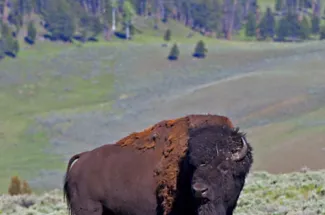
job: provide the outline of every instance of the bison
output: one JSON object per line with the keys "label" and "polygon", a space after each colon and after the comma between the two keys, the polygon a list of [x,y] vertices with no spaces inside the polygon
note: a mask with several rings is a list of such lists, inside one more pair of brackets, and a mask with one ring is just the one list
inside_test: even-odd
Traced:
{"label": "bison", "polygon": [[143,131],[133,133],[113,144],[109,144],[75,155],[69,160],[64,181],[64,194],[70,214],[77,215],[166,215],[231,215],[236,207],[237,201],[245,183],[246,176],[250,170],[253,161],[252,148],[246,140],[245,134],[241,133],[238,128],[234,128],[230,120],[226,116],[212,115],[188,115],[175,119],[162,121]]}

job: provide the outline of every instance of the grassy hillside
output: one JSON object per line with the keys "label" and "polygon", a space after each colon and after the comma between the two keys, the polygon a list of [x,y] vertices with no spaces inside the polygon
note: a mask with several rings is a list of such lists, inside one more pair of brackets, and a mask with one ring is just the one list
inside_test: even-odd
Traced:
{"label": "grassy hillside", "polygon": [[[255,150],[256,161],[254,165],[254,170],[266,170],[277,173],[299,170],[302,166],[308,166],[315,169],[323,168],[325,151],[323,142],[325,125],[324,110],[325,79],[323,69],[325,65],[321,59],[325,54],[321,52],[310,53],[302,52],[305,54],[293,56],[282,61],[270,61],[270,65],[264,64],[254,68],[246,68],[249,72],[244,72],[240,75],[235,75],[226,79],[222,79],[211,84],[195,90],[193,93],[183,96],[157,108],[155,111],[170,110],[166,115],[183,114],[194,112],[217,112],[231,117],[233,121],[247,132]],[[246,70],[242,68],[237,72]]]}
{"label": "grassy hillside", "polygon": [[[305,214],[325,214],[325,207],[323,207],[325,198],[325,171],[318,172],[296,173],[280,175],[273,175],[263,172],[252,173],[247,179],[246,184],[239,200],[235,215],[249,215],[254,214],[258,215],[277,214],[288,214],[292,215]],[[13,197],[5,195],[0,196],[0,214],[7,215],[38,215],[45,214],[68,215],[65,202],[63,202],[62,194],[59,190],[55,190],[41,195],[21,196],[15,196]],[[26,208],[26,203],[31,206]]]}
{"label": "grassy hillside", "polygon": [[259,0],[258,3],[260,6],[263,12],[264,11],[265,11],[266,8],[269,7],[273,10],[274,10],[275,2],[274,0]]}
{"label": "grassy hillside", "polygon": [[[249,122],[238,117],[259,108],[266,108],[267,102],[278,102],[270,97],[260,100],[264,96],[269,96],[273,87],[270,83],[287,83],[292,79],[290,75],[282,82],[281,71],[288,71],[292,74],[299,68],[297,77],[310,78],[306,85],[298,78],[294,80],[295,85],[284,95],[293,96],[290,92],[294,89],[309,87],[314,77],[316,86],[322,85],[323,75],[319,70],[324,67],[319,59],[324,56],[324,44],[317,42],[294,44],[239,42],[230,42],[204,38],[208,51],[208,57],[203,60],[193,59],[191,55],[198,40],[203,38],[197,34],[192,38],[185,38],[189,30],[177,23],[161,24],[157,37],[149,20],[138,18],[137,25],[146,34],[135,36],[134,41],[124,42],[119,41],[90,43],[81,46],[40,41],[33,47],[23,46],[18,58],[14,59],[6,59],[0,63],[0,96],[1,100],[0,107],[0,170],[0,192],[6,192],[11,175],[18,175],[28,180],[34,190],[50,189],[60,187],[63,173],[67,160],[72,154],[104,144],[113,142],[133,131],[138,131],[160,120],[185,114],[197,112],[223,113],[229,115],[244,128],[250,129]],[[245,110],[237,109],[232,112],[225,112],[223,104],[233,107],[239,107],[236,98],[245,98],[245,87],[254,85],[237,85],[237,83],[226,82],[227,88],[209,93],[215,99],[200,100],[190,93],[191,99],[186,101],[188,93],[213,82],[242,76],[257,71],[264,71],[271,75],[269,81],[258,89],[260,103],[255,100],[239,100],[246,106]],[[173,42],[178,42],[180,49],[180,61],[170,63],[166,58]],[[172,40],[167,48],[161,47],[163,34],[166,28],[172,29]],[[267,134],[254,132],[251,139],[257,142],[266,142]],[[261,158],[264,147],[256,145],[256,156]],[[249,119],[257,121],[266,115],[249,115]],[[261,159],[255,165],[264,167],[266,162]],[[177,103],[177,108],[173,108],[173,98],[184,103]],[[217,99],[223,99],[221,104],[211,103]],[[315,102],[311,107],[316,108],[323,104]],[[303,57],[306,53],[309,57],[305,65]],[[282,65],[287,67],[274,68],[274,65]],[[308,65],[317,65],[314,71]],[[312,72],[313,76],[309,76],[305,71]],[[279,139],[279,143],[288,139]],[[317,91],[319,96],[324,91]],[[306,135],[313,135],[306,130]],[[320,119],[317,112],[315,118]],[[309,59],[315,59],[316,64]],[[273,114],[266,117],[273,118]],[[297,68],[297,62],[301,62]]]}

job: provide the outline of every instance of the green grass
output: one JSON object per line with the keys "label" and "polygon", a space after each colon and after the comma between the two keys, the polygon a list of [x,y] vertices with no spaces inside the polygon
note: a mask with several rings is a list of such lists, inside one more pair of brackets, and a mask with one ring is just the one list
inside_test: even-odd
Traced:
{"label": "green grass", "polygon": [[273,10],[271,11],[274,11],[275,5],[275,0],[259,0],[258,3],[259,4],[261,9],[263,12],[266,11],[266,8],[269,7]]}
{"label": "green grass", "polygon": [[[27,48],[21,51],[18,59],[7,59],[0,64],[0,71],[6,71],[9,75],[13,72],[16,79],[22,78],[20,82],[12,84],[3,82],[0,87],[0,100],[5,102],[0,102],[0,144],[1,148],[0,153],[0,192],[6,192],[7,186],[9,182],[10,176],[19,175],[27,179],[35,177],[40,169],[62,169],[63,165],[62,161],[58,155],[45,153],[44,150],[50,150],[48,144],[47,131],[42,128],[36,129],[35,118],[54,111],[69,111],[76,112],[102,109],[109,110],[112,98],[114,77],[113,72],[106,72],[105,68],[110,61],[105,64],[99,66],[101,72],[93,77],[83,78],[83,75],[87,75],[91,69],[87,61],[61,58],[59,56],[66,53],[70,57],[69,52],[73,52],[72,56],[76,54],[80,48],[71,45],[55,44],[46,42],[38,44],[34,47]],[[58,65],[50,61],[59,57]],[[67,74],[59,75],[55,75],[55,73],[60,71]],[[69,66],[60,68],[64,62]],[[62,71],[66,69],[74,69],[76,71]],[[27,81],[29,76],[36,80]],[[32,126],[35,131],[29,132]],[[68,65],[75,64],[74,68]]]}

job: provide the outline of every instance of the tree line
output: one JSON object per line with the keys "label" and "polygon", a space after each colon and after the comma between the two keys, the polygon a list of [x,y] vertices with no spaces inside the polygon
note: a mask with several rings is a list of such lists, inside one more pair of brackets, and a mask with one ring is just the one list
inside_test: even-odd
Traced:
{"label": "tree line", "polygon": [[[261,11],[258,0],[136,0],[10,0],[0,0],[1,29],[0,48],[0,57],[7,55],[15,56],[19,50],[18,38],[21,34],[26,42],[32,44],[36,41],[38,35],[56,42],[58,40],[70,42],[74,39],[84,42],[96,39],[99,34],[103,33],[106,40],[110,40],[111,36],[119,31],[125,39],[132,39],[132,35],[136,34],[134,23],[134,16],[143,16],[154,20],[154,30],[159,28],[158,22],[168,22],[171,18],[204,35],[231,40],[233,35],[238,34],[243,28],[247,37],[255,37],[259,39],[273,38],[284,41],[287,37],[308,39],[310,33],[323,35],[320,25],[323,18],[320,9],[320,0],[274,0],[274,13],[270,7],[265,11]],[[39,26],[47,33],[43,35],[38,34]]]}
{"label": "tree line", "polygon": [[294,41],[305,40],[309,39],[313,35],[318,36],[319,39],[325,39],[325,28],[323,25],[321,28],[321,17],[317,15],[313,14],[311,16],[307,16],[297,12],[290,7],[282,17],[276,17],[275,13],[273,13],[271,8],[268,7],[263,17],[258,21],[256,14],[250,13],[248,16],[247,22],[245,28],[245,35],[248,37],[256,37],[256,39],[261,40],[272,39],[278,41]]}

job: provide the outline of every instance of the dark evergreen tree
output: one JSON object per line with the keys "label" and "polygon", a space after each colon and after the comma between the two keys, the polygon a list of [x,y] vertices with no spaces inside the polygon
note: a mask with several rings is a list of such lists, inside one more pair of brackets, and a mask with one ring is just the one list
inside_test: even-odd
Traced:
{"label": "dark evergreen tree", "polygon": [[169,29],[168,28],[165,32],[164,36],[164,40],[167,42],[171,40],[171,30]]}
{"label": "dark evergreen tree", "polygon": [[80,36],[81,38],[80,39],[82,43],[84,43],[89,39],[89,35],[88,34],[87,29],[83,28],[80,30]]}
{"label": "dark evergreen tree", "polygon": [[13,33],[11,29],[7,24],[3,23],[2,22],[1,29],[1,33],[2,49],[5,54],[11,57],[16,57],[19,51],[19,44],[17,40],[13,35]]}
{"label": "dark evergreen tree", "polygon": [[290,36],[289,35],[289,24],[287,19],[285,18],[287,17],[282,17],[279,21],[278,26],[276,30],[277,39],[280,41],[284,41],[286,37]]}
{"label": "dark evergreen tree", "polygon": [[322,26],[320,29],[320,40],[324,40],[325,38],[325,26]]}
{"label": "dark evergreen tree", "polygon": [[206,54],[207,50],[203,41],[201,39],[197,44],[194,51],[193,56],[197,58],[205,58],[206,56]]}
{"label": "dark evergreen tree", "polygon": [[306,16],[304,16],[300,24],[299,33],[299,37],[304,40],[308,39],[310,34],[311,29],[310,28],[310,24],[309,26],[308,20]]}
{"label": "dark evergreen tree", "polygon": [[206,32],[216,32],[220,30],[221,29],[222,13],[222,5],[221,1],[217,0],[198,1],[190,0],[190,1],[185,4],[186,3],[183,4],[188,6],[187,13],[190,15],[193,22],[193,26]]}
{"label": "dark evergreen tree", "polygon": [[4,43],[2,39],[0,39],[0,60],[4,58],[5,58],[5,56]]}
{"label": "dark evergreen tree", "polygon": [[285,0],[275,0],[275,10],[277,11],[281,11],[283,9],[284,1]]}
{"label": "dark evergreen tree", "polygon": [[298,20],[297,14],[293,11],[295,10],[289,10],[289,11],[286,17],[288,25],[288,36],[291,37],[299,37],[300,33],[300,24]]}
{"label": "dark evergreen tree", "polygon": [[89,29],[92,34],[91,37],[97,37],[103,30],[103,26],[99,19],[99,17],[93,16],[92,16],[90,20],[90,24]]}
{"label": "dark evergreen tree", "polygon": [[133,36],[135,35],[137,30],[134,24],[130,23],[132,24],[129,24],[130,31],[130,35]]}
{"label": "dark evergreen tree", "polygon": [[8,17],[8,21],[16,27],[16,32],[20,32],[19,31],[23,25],[23,16],[24,14],[20,4],[21,4],[21,0],[17,0],[12,2],[10,12]]}
{"label": "dark evergreen tree", "polygon": [[262,39],[264,39],[269,38],[267,37],[273,38],[275,31],[275,24],[276,24],[274,16],[270,7],[268,7],[266,12],[259,25],[260,31],[260,35]]}
{"label": "dark evergreen tree", "polygon": [[296,13],[291,10],[289,10],[287,15],[282,17],[280,20],[276,31],[277,37],[278,40],[283,41],[287,38],[289,37],[294,38],[300,37],[301,33],[301,25],[298,20]]}
{"label": "dark evergreen tree", "polygon": [[30,23],[29,21],[27,32],[27,37],[29,41],[30,39],[31,43],[34,43],[37,35],[37,31],[33,21],[31,21]]}
{"label": "dark evergreen tree", "polygon": [[177,45],[178,44],[174,44],[172,47],[168,57],[169,60],[177,60],[179,56],[180,52],[179,53],[179,49]]}
{"label": "dark evergreen tree", "polygon": [[256,18],[254,14],[249,12],[248,17],[245,30],[246,36],[251,37],[255,36],[256,34]]}
{"label": "dark evergreen tree", "polygon": [[74,11],[72,9],[70,4],[64,0],[56,0],[54,1],[47,1],[46,6],[44,10],[43,16],[46,24],[46,28],[51,34],[52,39],[56,40],[71,41],[72,38],[74,34],[76,27],[76,23]]}
{"label": "dark evergreen tree", "polygon": [[313,34],[318,34],[320,30],[320,19],[319,17],[314,15],[312,18],[311,22],[312,26],[311,31]]}
{"label": "dark evergreen tree", "polygon": [[17,55],[20,49],[19,43],[17,39],[14,39],[12,45],[11,49],[15,56]]}

